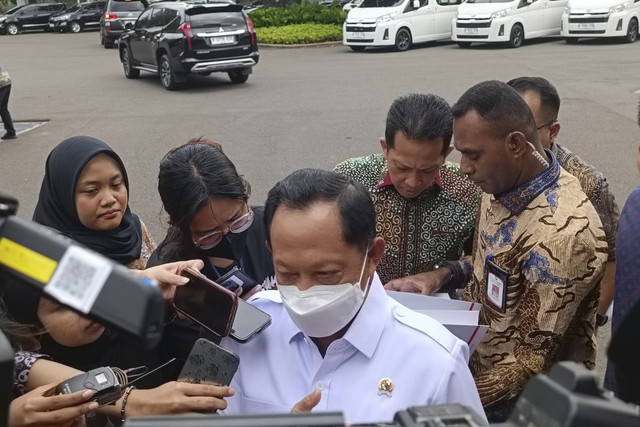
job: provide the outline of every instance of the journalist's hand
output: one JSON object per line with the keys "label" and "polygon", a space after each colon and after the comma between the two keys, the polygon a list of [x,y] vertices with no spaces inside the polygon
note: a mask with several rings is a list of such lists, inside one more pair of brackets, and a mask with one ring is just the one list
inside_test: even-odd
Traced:
{"label": "journalist's hand", "polygon": [[58,384],[52,383],[35,389],[13,400],[9,408],[9,427],[37,426],[48,427],[67,427],[78,424],[79,418],[84,418],[85,414],[98,408],[98,402],[87,402],[93,396],[93,392],[88,390],[76,392],[77,393],[52,396],[43,396],[46,392]]}
{"label": "journalist's hand", "polygon": [[204,266],[203,261],[198,259],[184,261],[174,262],[151,267],[144,270],[131,270],[136,273],[151,280],[156,281],[159,285],[163,294],[164,299],[168,301],[172,301],[175,294],[176,287],[184,285],[190,280],[179,274],[186,268],[190,268],[200,271]]}
{"label": "journalist's hand", "polygon": [[193,384],[173,381],[153,389],[144,390],[138,389],[131,391],[126,404],[125,412],[127,417],[152,415],[185,413],[199,411],[213,411],[225,409],[228,403],[223,399],[234,395],[234,391],[230,387],[201,384]]}
{"label": "journalist's hand", "polygon": [[310,412],[316,406],[317,406],[321,399],[321,394],[320,390],[316,389],[311,393],[302,399],[302,400],[295,404],[291,412],[293,413],[306,412]]}
{"label": "journalist's hand", "polygon": [[430,295],[438,291],[446,282],[449,277],[451,277],[451,270],[446,267],[441,267],[433,271],[426,272],[389,281],[384,287],[388,290],[392,290],[396,291],[420,293],[424,295]]}

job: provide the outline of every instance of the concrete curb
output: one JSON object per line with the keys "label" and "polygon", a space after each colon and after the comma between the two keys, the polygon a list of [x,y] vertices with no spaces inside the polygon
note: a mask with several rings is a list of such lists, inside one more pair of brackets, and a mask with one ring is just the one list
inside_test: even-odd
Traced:
{"label": "concrete curb", "polygon": [[292,44],[288,45],[284,44],[268,44],[258,43],[259,48],[278,49],[292,49],[309,48],[330,47],[334,47],[339,45],[343,45],[341,41],[332,41],[330,42],[315,43],[303,44]]}

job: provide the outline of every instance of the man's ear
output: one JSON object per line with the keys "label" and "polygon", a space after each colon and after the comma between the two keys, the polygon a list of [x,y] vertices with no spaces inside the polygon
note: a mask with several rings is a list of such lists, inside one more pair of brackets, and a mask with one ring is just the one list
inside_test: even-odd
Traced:
{"label": "man's ear", "polygon": [[521,157],[526,152],[527,148],[527,140],[524,134],[518,131],[514,131],[509,134],[506,141],[507,147],[508,152],[515,158]]}
{"label": "man's ear", "polygon": [[375,271],[381,259],[384,254],[385,248],[385,242],[383,238],[379,237],[375,237],[372,242],[369,248],[368,257],[367,274],[372,275]]}
{"label": "man's ear", "polygon": [[559,122],[555,122],[549,126],[550,133],[550,137],[549,139],[551,144],[555,143],[556,138],[559,133],[561,126]]}
{"label": "man's ear", "polygon": [[385,161],[387,161],[388,153],[388,149],[387,145],[386,140],[383,136],[381,139],[380,137],[380,142],[382,150],[383,157]]}

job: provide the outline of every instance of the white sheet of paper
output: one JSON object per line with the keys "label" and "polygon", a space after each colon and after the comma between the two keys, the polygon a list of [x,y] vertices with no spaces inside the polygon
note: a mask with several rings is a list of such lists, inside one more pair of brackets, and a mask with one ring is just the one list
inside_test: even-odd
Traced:
{"label": "white sheet of paper", "polygon": [[391,291],[387,290],[387,294],[394,299],[403,305],[413,310],[470,310],[479,311],[481,307],[481,304],[473,303],[464,301],[448,299],[439,297],[427,296],[415,293]]}

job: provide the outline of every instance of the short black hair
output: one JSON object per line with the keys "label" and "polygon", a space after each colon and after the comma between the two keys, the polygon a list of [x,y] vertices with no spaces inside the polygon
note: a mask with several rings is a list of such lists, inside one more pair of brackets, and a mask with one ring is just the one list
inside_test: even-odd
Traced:
{"label": "short black hair", "polygon": [[374,205],[368,192],[363,185],[339,173],[316,169],[303,169],[294,172],[279,182],[269,191],[265,206],[264,222],[267,242],[271,242],[270,230],[272,221],[277,209],[281,206],[291,209],[304,210],[317,202],[332,202],[337,205],[341,219],[342,236],[348,244],[357,245],[364,253],[376,235],[376,217]]}
{"label": "short black hair", "polygon": [[523,96],[527,93],[532,92],[536,93],[540,98],[541,103],[540,104],[545,116],[545,120],[557,119],[558,117],[561,101],[555,86],[546,79],[542,77],[518,77],[507,82],[507,84]]}
{"label": "short black hair", "polygon": [[472,111],[476,112],[482,120],[492,125],[495,130],[495,135],[502,137],[513,131],[521,131],[529,141],[535,142],[539,140],[535,122],[531,110],[520,94],[505,83],[494,80],[479,83],[468,89],[452,107],[453,119],[459,118]]}
{"label": "short black hair", "polygon": [[442,98],[433,94],[422,94],[412,93],[395,99],[388,112],[386,122],[385,136],[387,148],[394,148],[395,136],[399,130],[409,139],[420,141],[433,140],[439,138],[443,139],[442,153],[446,154],[451,142],[453,130],[453,118],[450,105]]}

